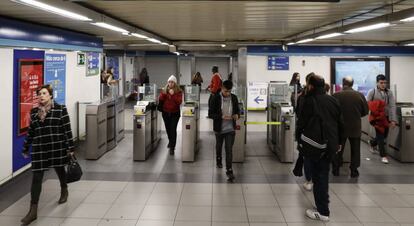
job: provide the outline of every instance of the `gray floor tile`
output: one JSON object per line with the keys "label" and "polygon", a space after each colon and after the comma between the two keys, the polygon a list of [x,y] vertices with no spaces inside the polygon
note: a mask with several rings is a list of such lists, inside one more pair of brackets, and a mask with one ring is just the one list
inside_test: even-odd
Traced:
{"label": "gray floor tile", "polygon": [[330,184],[329,186],[332,191],[336,194],[338,195],[342,195],[347,194],[345,195],[354,194],[363,194],[363,192],[357,185],[353,184]]}
{"label": "gray floor tile", "polygon": [[249,224],[251,225],[249,226],[287,226],[287,224],[285,223],[258,223],[254,222]]}
{"label": "gray floor tile", "polygon": [[148,199],[149,199],[150,195],[149,193],[130,193],[122,192],[117,198],[114,202],[116,204],[146,204]]}
{"label": "gray floor tile", "polygon": [[96,185],[96,186],[94,189],[94,191],[103,192],[119,192],[123,191],[127,184],[127,182],[119,181],[103,181]]}
{"label": "gray floor tile", "polygon": [[395,220],[392,219],[390,215],[387,214],[384,210],[380,208],[370,207],[352,207],[351,210],[355,216],[359,219],[360,222],[367,223],[395,223]]}
{"label": "gray floor tile", "polygon": [[115,204],[111,206],[111,207],[106,213],[104,217],[106,219],[129,219],[134,219],[138,220],[141,213],[144,207],[144,205],[131,205],[119,204]]}
{"label": "gray floor tile", "polygon": [[414,186],[411,184],[391,184],[387,186],[389,186],[394,190],[396,194],[407,195],[414,195]]}
{"label": "gray floor tile", "polygon": [[97,226],[100,221],[100,219],[93,219],[75,218],[66,218],[61,225],[62,226]]}
{"label": "gray floor tile", "polygon": [[245,206],[245,203],[243,195],[239,195],[223,194],[213,194],[213,206]]}
{"label": "gray floor tile", "polygon": [[180,206],[177,213],[176,220],[181,221],[206,221],[210,222],[212,217],[211,212],[211,207],[191,206]]}
{"label": "gray floor tile", "polygon": [[104,192],[94,191],[90,193],[89,194],[85,199],[83,202],[84,203],[97,204],[112,204],[118,197],[120,193],[121,192]]}
{"label": "gray floor tile", "polygon": [[[293,223],[287,223],[287,226],[325,226],[325,224],[323,223],[321,223],[317,221],[312,221],[314,222],[309,222],[303,223],[305,222]],[[352,226],[351,224],[350,226]]]}
{"label": "gray floor tile", "polygon": [[405,202],[409,204],[410,207],[414,207],[414,195],[399,195],[400,199],[404,200]]}
{"label": "gray floor tile", "polygon": [[363,191],[366,194],[387,194],[395,194],[395,191],[391,188],[393,187],[382,184],[358,184],[359,189]]}
{"label": "gray floor tile", "polygon": [[211,183],[187,183],[184,185],[183,194],[188,194],[186,193],[193,194],[212,194],[213,186]]}
{"label": "gray floor tile", "polygon": [[271,188],[272,188],[274,194],[301,194],[303,193],[298,184],[271,184]]}
{"label": "gray floor tile", "polygon": [[38,211],[38,216],[53,217],[68,217],[73,211],[79,207],[80,203],[81,202],[75,202],[67,201],[69,202],[59,205],[55,202],[50,203],[45,206],[39,210]]}
{"label": "gray floor tile", "polygon": [[306,208],[302,207],[281,207],[282,213],[287,223],[313,223],[314,221],[306,217],[305,214]]}
{"label": "gray floor tile", "polygon": [[311,203],[304,194],[293,194],[295,195],[287,194],[277,194],[276,197],[277,202],[279,206],[284,207],[289,207],[296,206],[300,207],[307,208],[311,207]]}
{"label": "gray floor tile", "polygon": [[136,225],[137,226],[173,226],[174,224],[174,222],[172,221],[168,221],[146,220],[139,220]]}
{"label": "gray floor tile", "polygon": [[82,180],[72,183],[71,182],[68,186],[69,191],[73,190],[80,191],[91,191],[96,188],[96,187],[99,183],[99,181],[87,180]]}
{"label": "gray floor tile", "polygon": [[213,183],[213,194],[227,194],[238,195],[242,195],[242,189],[241,184],[219,184],[215,183],[214,185]]}
{"label": "gray floor tile", "polygon": [[261,207],[266,206],[273,207],[278,206],[278,204],[274,196],[272,195],[255,195],[245,194],[244,197],[246,205],[246,206],[251,207]]}
{"label": "gray floor tile", "polygon": [[394,219],[399,223],[414,223],[414,208],[384,208],[385,211]]}
{"label": "gray floor tile", "polygon": [[199,194],[187,193],[183,193],[181,197],[180,204],[182,206],[211,206],[212,204],[212,194]]}
{"label": "gray floor tile", "polygon": [[130,193],[134,193],[139,194],[146,193],[150,194],[153,190],[155,186],[155,182],[128,182],[123,192]]}
{"label": "gray floor tile", "polygon": [[215,222],[248,222],[247,216],[246,209],[245,207],[230,207],[214,206],[212,212],[212,220]]}
{"label": "gray floor tile", "polygon": [[243,190],[243,194],[258,194],[263,195],[267,194],[269,195],[273,194],[272,191],[271,186],[270,188],[269,184],[243,184],[242,186]]}
{"label": "gray floor tile", "polygon": [[212,226],[249,226],[249,223],[245,223],[239,222],[235,223],[225,222],[212,222]]}
{"label": "gray floor tile", "polygon": [[174,224],[174,226],[211,226],[211,222],[209,221],[210,222],[202,221],[175,221]]}
{"label": "gray floor tile", "polygon": [[180,194],[181,193],[183,188],[183,184],[181,183],[166,183],[160,182],[156,184],[154,189],[153,192],[154,193],[176,193]]}
{"label": "gray floor tile", "polygon": [[268,222],[285,222],[284,218],[281,211],[279,207],[247,207],[247,210],[249,222],[263,222],[261,223]]}
{"label": "gray floor tile", "polygon": [[338,197],[348,206],[352,206],[371,207],[378,207],[378,205],[367,196],[367,195],[359,193],[355,193],[357,194],[338,194]]}
{"label": "gray floor tile", "polygon": [[326,223],[326,226],[363,226],[363,224],[359,223],[355,223],[339,222],[330,222]]}
{"label": "gray floor tile", "polygon": [[82,203],[68,216],[71,218],[92,218],[99,219],[103,218],[106,213],[109,209],[111,205],[107,204],[90,204]]}
{"label": "gray floor tile", "polygon": [[[64,218],[60,218],[46,217],[38,217],[35,221],[30,224],[30,226],[60,226],[61,224],[64,220]],[[2,226],[1,222],[0,220],[0,226],[1,224]],[[7,224],[3,224],[5,225]]]}
{"label": "gray floor tile", "polygon": [[140,217],[140,220],[149,220],[168,221],[173,221],[175,218],[177,211],[178,206],[170,206],[150,205],[146,205]]}
{"label": "gray floor tile", "polygon": [[344,207],[330,207],[330,221],[333,222],[344,222],[357,223],[359,222],[355,215],[350,211],[350,208]]}
{"label": "gray floor tile", "polygon": [[404,200],[400,199],[400,196],[392,194],[389,194],[385,195],[368,195],[368,197],[381,207],[410,207],[410,204]]}
{"label": "gray floor tile", "polygon": [[135,226],[137,222],[137,220],[126,220],[108,219],[102,219],[98,224],[98,226]]}
{"label": "gray floor tile", "polygon": [[178,205],[178,202],[179,204],[181,194],[179,193],[171,192],[173,193],[152,193],[148,200],[147,204],[150,205]]}

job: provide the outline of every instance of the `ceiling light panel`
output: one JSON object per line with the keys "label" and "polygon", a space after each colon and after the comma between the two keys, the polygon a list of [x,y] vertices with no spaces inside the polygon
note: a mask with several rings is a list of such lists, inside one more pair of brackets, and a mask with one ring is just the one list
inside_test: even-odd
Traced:
{"label": "ceiling light panel", "polygon": [[310,42],[314,40],[315,39],[309,38],[311,39],[306,39],[298,41],[297,44]]}
{"label": "ceiling light panel", "polygon": [[53,6],[34,0],[12,0],[15,2],[26,5],[36,8],[53,13],[58,15],[77,20],[86,21],[92,21],[92,19],[82,15],[66,10]]}
{"label": "ceiling light panel", "polygon": [[370,25],[357,28],[348,30],[347,29],[346,33],[355,33],[367,31],[374,30],[387,27],[391,25],[390,23],[379,23],[371,25]]}
{"label": "ceiling light panel", "polygon": [[96,22],[98,23],[90,23],[92,24],[96,26],[97,26],[111,30],[123,33],[129,33],[128,31],[122,28],[109,24],[101,22]]}
{"label": "ceiling light panel", "polygon": [[335,37],[343,35],[342,33],[332,33],[330,34],[322,35],[315,38],[316,39],[326,39]]}

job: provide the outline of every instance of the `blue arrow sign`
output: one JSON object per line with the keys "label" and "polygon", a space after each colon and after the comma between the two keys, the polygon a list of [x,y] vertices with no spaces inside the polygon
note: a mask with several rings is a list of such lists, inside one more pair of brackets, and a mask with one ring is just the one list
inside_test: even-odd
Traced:
{"label": "blue arrow sign", "polygon": [[259,99],[259,96],[257,96],[254,100],[258,105],[259,103],[259,101],[264,101],[264,99]]}

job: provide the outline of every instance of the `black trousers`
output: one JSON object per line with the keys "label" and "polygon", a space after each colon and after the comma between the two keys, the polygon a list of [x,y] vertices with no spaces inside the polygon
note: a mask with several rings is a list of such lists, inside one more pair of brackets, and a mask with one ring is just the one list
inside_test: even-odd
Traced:
{"label": "black trousers", "polygon": [[226,164],[226,168],[227,170],[232,169],[232,149],[235,139],[235,133],[234,131],[232,132],[222,134],[220,133],[216,133],[216,155],[217,161],[221,161],[222,157],[222,148],[224,142],[225,144]]}
{"label": "black trousers", "polygon": [[[349,140],[351,153],[351,160],[350,167],[348,167],[352,170],[357,170],[360,166],[360,141],[361,143],[360,137],[348,137],[347,139]],[[336,154],[333,159],[332,163],[333,169],[335,169],[339,170],[343,163],[343,155],[346,142],[346,139],[344,144],[342,144],[342,148],[341,151]]]}
{"label": "black trousers", "polygon": [[165,126],[166,131],[169,142],[169,146],[171,149],[175,149],[176,144],[177,132],[177,128],[178,122],[180,118],[180,112],[173,113],[163,112],[162,115]]}
{"label": "black trousers", "polygon": [[309,160],[309,166],[312,172],[313,192],[316,206],[318,211],[321,215],[328,216],[330,215],[329,204],[329,180],[330,160],[326,155],[320,159],[305,159],[305,161]]}
{"label": "black trousers", "polygon": [[[38,204],[42,188],[42,183],[44,175],[44,171],[34,171],[33,174],[31,189],[31,203],[34,204]],[[66,177],[66,171],[64,166],[60,167],[58,167],[54,168],[56,173],[58,176],[60,183],[61,188],[67,188]]]}
{"label": "black trousers", "polygon": [[387,127],[384,132],[384,133],[379,132],[376,128],[376,135],[375,139],[370,141],[371,146],[373,147],[378,145],[378,147],[380,154],[381,157],[385,157],[387,156],[385,146],[385,139],[387,138],[389,129]]}

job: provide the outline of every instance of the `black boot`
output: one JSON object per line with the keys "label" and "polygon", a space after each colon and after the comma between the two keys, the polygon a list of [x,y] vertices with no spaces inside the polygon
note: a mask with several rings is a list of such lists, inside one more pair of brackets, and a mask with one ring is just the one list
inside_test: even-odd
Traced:
{"label": "black boot", "polygon": [[67,202],[68,196],[68,189],[66,186],[65,188],[61,188],[61,194],[60,198],[58,202],[58,204],[62,204],[66,202]]}
{"label": "black boot", "polygon": [[339,176],[340,175],[340,171],[339,168],[333,168],[332,171],[333,176]]}
{"label": "black boot", "polygon": [[217,157],[216,160],[216,164],[217,168],[223,168],[222,159],[221,157]]}
{"label": "black boot", "polygon": [[28,225],[32,222],[37,219],[37,213],[38,205],[36,204],[31,204],[30,209],[26,216],[22,219],[21,218],[22,225]]}
{"label": "black boot", "polygon": [[175,149],[170,147],[169,152],[170,155],[174,155],[175,151],[173,150]]}
{"label": "black boot", "polygon": [[351,169],[351,176],[350,174],[351,178],[355,178],[359,177],[359,173],[357,169]]}
{"label": "black boot", "polygon": [[231,169],[227,169],[226,174],[228,178],[228,180],[227,178],[228,182],[234,182],[235,176],[234,178],[233,170]]}

